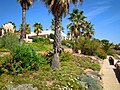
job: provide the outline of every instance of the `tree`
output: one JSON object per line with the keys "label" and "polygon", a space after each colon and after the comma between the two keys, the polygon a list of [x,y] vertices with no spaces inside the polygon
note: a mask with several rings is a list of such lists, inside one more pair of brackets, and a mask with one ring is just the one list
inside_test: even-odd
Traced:
{"label": "tree", "polygon": [[95,32],[93,26],[93,24],[86,21],[85,25],[84,23],[85,26],[83,26],[83,36],[90,38],[92,38],[92,36],[93,36]]}
{"label": "tree", "polygon": [[[52,25],[50,26],[53,31],[54,31],[55,25],[55,20],[53,18],[51,22]],[[62,32],[64,32],[64,27],[62,27]]]}
{"label": "tree", "polygon": [[17,0],[20,4],[22,8],[22,29],[20,39],[20,43],[23,44],[23,38],[25,38],[25,33],[26,27],[25,29],[26,21],[26,9],[27,11],[32,4],[33,4],[34,0]]}
{"label": "tree", "polygon": [[[26,28],[25,33],[28,34],[31,32],[30,24],[26,24],[25,27]],[[19,30],[19,32],[22,32],[22,25],[21,23]]]}
{"label": "tree", "polygon": [[102,44],[102,48],[105,52],[107,54],[110,49],[110,48],[113,44],[114,43],[109,43],[109,40],[101,40]]}
{"label": "tree", "polygon": [[34,31],[37,35],[38,38],[38,34],[42,32],[43,28],[42,24],[40,23],[36,23],[32,26],[34,27]]}
{"label": "tree", "polygon": [[71,36],[75,39],[72,39],[76,42],[75,43],[73,46],[73,52],[78,53],[78,47],[77,49],[78,44],[77,46],[78,40],[78,38],[81,34],[82,36],[82,31],[81,31],[83,28],[83,23],[85,20],[83,19],[87,18],[83,15],[83,11],[81,10],[80,12],[78,9],[74,9],[72,13],[70,13],[70,17],[68,19],[72,22],[68,24],[67,27],[67,29],[68,27],[71,33]]}
{"label": "tree", "polygon": [[[61,38],[62,24],[62,18],[63,14],[65,17],[67,15],[69,11],[70,1],[72,1],[74,5],[75,4],[79,1],[77,0],[43,0],[43,1],[49,9],[49,11],[51,11],[54,17],[55,22],[55,26],[54,31],[55,29],[54,36],[54,43],[53,47],[54,51],[54,57],[52,61],[52,69],[59,68],[60,67],[59,56],[62,50],[61,47]],[[80,0],[81,2],[84,0]]]}
{"label": "tree", "polygon": [[82,9],[80,12],[78,9],[74,9],[73,12],[70,13],[70,17],[68,19],[72,22],[68,24],[67,27],[71,32],[72,36],[76,38],[77,40],[78,36],[80,36],[81,33],[82,35],[82,30],[81,32],[82,28],[82,25],[84,21],[85,17],[86,18],[83,14],[83,13]]}

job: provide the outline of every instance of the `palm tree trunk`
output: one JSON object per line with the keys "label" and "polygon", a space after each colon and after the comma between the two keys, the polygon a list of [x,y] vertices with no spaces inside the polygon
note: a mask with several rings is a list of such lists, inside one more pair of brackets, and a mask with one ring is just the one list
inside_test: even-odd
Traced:
{"label": "palm tree trunk", "polygon": [[25,29],[26,25],[26,10],[23,6],[22,9],[22,29],[20,39],[20,44],[23,44],[23,40],[25,37],[25,31],[26,27]]}
{"label": "palm tree trunk", "polygon": [[38,34],[40,33],[37,33],[37,37],[38,39]]}
{"label": "palm tree trunk", "polygon": [[54,39],[54,43],[53,47],[54,51],[54,57],[52,61],[52,69],[55,69],[60,67],[60,65],[59,56],[62,50],[61,45],[61,37],[62,23],[62,17],[60,16],[55,16],[55,28],[54,35],[55,35]]}

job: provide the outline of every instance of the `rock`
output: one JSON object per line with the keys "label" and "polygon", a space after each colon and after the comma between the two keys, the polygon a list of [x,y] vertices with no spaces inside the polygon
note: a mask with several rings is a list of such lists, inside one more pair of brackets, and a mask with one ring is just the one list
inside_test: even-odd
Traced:
{"label": "rock", "polygon": [[32,84],[23,84],[21,85],[16,86],[18,87],[14,87],[11,85],[6,86],[5,90],[38,90],[37,86],[36,88],[35,86],[34,89]]}

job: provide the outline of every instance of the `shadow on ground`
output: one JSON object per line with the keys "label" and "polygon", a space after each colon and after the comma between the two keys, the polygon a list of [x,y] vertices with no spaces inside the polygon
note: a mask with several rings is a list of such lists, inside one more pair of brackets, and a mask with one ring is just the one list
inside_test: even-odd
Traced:
{"label": "shadow on ground", "polygon": [[116,70],[118,69],[113,69],[115,73],[117,79],[120,84],[120,71]]}

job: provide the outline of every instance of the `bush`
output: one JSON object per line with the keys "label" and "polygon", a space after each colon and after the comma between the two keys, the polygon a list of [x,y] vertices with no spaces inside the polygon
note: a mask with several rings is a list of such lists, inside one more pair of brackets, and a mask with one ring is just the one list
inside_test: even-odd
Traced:
{"label": "bush", "polygon": [[113,49],[109,49],[108,53],[106,54],[114,56],[116,53],[117,52]]}
{"label": "bush", "polygon": [[6,56],[2,61],[1,59],[2,63],[2,67],[0,69],[0,73],[9,73],[13,74],[22,73],[27,70],[38,70],[40,66],[43,62],[42,62],[43,60],[40,61],[40,58],[41,56],[37,54],[35,50],[30,46],[26,45],[21,45],[23,46],[18,46],[12,50],[12,52],[10,56]]}
{"label": "bush", "polygon": [[66,46],[70,48],[73,47],[73,43],[74,45],[73,41],[67,40],[62,40],[61,44]]}
{"label": "bush", "polygon": [[41,43],[41,42],[46,44],[50,44],[50,40],[48,38],[44,38],[40,37],[42,38],[35,38],[34,37],[33,42],[40,43]]}
{"label": "bush", "polygon": [[49,36],[50,39],[54,39],[54,34],[51,33]]}
{"label": "bush", "polygon": [[52,49],[53,49],[53,45],[51,44],[47,44],[42,42],[36,43],[38,42],[33,42],[31,43],[26,43],[24,44],[29,45],[33,47],[38,51],[48,51]]}
{"label": "bush", "polygon": [[85,90],[102,90],[102,87],[98,81],[93,78],[89,76],[90,77],[84,76],[80,76],[79,79],[83,86],[84,86]]}
{"label": "bush", "polygon": [[74,59],[72,58],[74,58],[72,54],[68,52],[62,52],[60,56],[60,60],[63,61],[69,61]]}
{"label": "bush", "polygon": [[106,59],[107,55],[103,49],[98,49],[96,53],[97,56],[102,59]]}
{"label": "bush", "polygon": [[14,34],[9,32],[7,33],[3,36],[0,38],[0,47],[3,47],[7,49],[11,50],[18,45],[19,45],[19,40],[17,36]]}
{"label": "bush", "polygon": [[88,38],[83,38],[85,39],[81,39],[79,42],[79,44],[81,51],[81,53],[87,55],[95,55],[96,52],[100,44],[97,40],[91,40]]}

